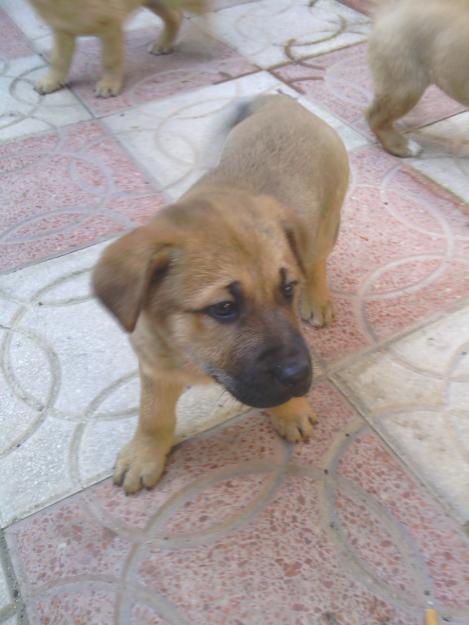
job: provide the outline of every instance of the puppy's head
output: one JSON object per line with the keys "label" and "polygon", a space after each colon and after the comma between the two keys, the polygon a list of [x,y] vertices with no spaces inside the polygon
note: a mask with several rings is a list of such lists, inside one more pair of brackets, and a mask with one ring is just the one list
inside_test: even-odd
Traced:
{"label": "puppy's head", "polygon": [[269,407],[281,404],[308,391],[313,376],[309,352],[299,329],[297,313],[297,292],[303,277],[299,247],[292,228],[285,224],[278,206],[271,199],[261,197],[245,198],[241,212],[238,200],[231,203],[224,198],[222,211],[217,202],[194,201],[164,210],[149,225],[135,230],[111,245],[104,253],[94,273],[93,282],[97,296],[128,332],[132,332],[140,315],[145,315],[146,323],[171,352],[174,361],[182,367],[209,374],[241,402],[256,407]]}

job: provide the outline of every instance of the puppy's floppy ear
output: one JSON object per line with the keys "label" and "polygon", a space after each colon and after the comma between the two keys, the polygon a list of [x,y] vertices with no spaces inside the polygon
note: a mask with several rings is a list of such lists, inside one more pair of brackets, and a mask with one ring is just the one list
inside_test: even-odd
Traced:
{"label": "puppy's floppy ear", "polygon": [[166,236],[156,227],[151,225],[138,228],[113,243],[104,251],[93,273],[92,282],[94,293],[103,304],[117,319],[126,331],[130,332],[134,330],[138,317],[142,309],[150,282],[153,284],[162,278],[169,266],[172,245],[169,241],[170,237]]}

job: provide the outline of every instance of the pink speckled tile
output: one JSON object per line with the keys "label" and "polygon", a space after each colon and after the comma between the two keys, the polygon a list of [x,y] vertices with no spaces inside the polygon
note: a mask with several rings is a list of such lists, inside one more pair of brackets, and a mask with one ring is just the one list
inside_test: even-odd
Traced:
{"label": "pink speckled tile", "polygon": [[424,177],[417,174],[403,162],[388,155],[378,148],[373,146],[351,154],[352,180],[344,208],[339,242],[329,261],[330,284],[336,302],[337,320],[330,328],[316,329],[306,326],[306,334],[314,352],[329,362],[335,362],[361,348],[370,346],[454,303],[469,293],[468,251],[469,239],[469,217],[462,212],[463,203]]}
{"label": "pink speckled tile", "polygon": [[[236,476],[229,486],[224,480],[227,467],[230,470],[251,461],[270,464],[282,463],[283,451],[282,441],[278,437],[273,436],[269,421],[265,416],[256,413],[239,423],[227,424],[217,430],[216,436],[209,434],[193,438],[174,450],[169,459],[166,473],[155,491],[141,493],[129,507],[129,500],[120,489],[116,489],[109,480],[98,484],[92,492],[92,498],[88,500],[95,510],[112,518],[115,522],[131,531],[141,530],[150,525],[157,509],[178,493],[183,491],[191,484],[195,484],[207,474],[220,475],[221,481],[214,486],[216,492],[221,491],[228,496],[231,489],[238,494],[232,496],[234,510],[239,510],[241,501],[247,504],[263,484],[263,475],[253,477],[254,481],[241,495],[243,485]],[[196,515],[201,506],[191,501],[188,508],[184,505],[182,510]],[[211,509],[207,520],[197,517],[197,524],[207,524],[217,511]],[[179,511],[177,525],[182,526],[184,522]],[[225,480],[230,480],[231,475],[227,475]],[[213,523],[221,520],[213,518]],[[255,481],[258,486],[254,489]]]}
{"label": "pink speckled tile", "polygon": [[366,431],[352,441],[343,453],[338,466],[338,473],[348,480],[342,484],[340,497],[346,497],[349,482],[357,486],[355,501],[362,508],[361,512],[353,512],[353,508],[342,504],[340,518],[346,529],[349,524],[346,516],[353,515],[365,522],[367,512],[358,497],[371,498],[375,511],[386,510],[389,527],[400,534],[409,556],[416,555],[425,566],[421,571],[426,574],[420,580],[426,590],[442,605],[446,605],[449,612],[463,621],[469,617],[469,540],[457,526],[416,483],[412,477],[404,472],[398,461],[386,450],[375,436]]}
{"label": "pink speckled tile", "polygon": [[79,45],[70,77],[69,85],[95,115],[99,116],[134,107],[142,103],[160,99],[204,86],[217,83],[255,71],[256,68],[240,55],[222,43],[211,39],[206,35],[191,36],[191,32],[183,28],[180,37],[180,41],[172,54],[156,56],[149,53],[148,49],[157,37],[159,32],[154,29],[141,29],[127,33],[125,83],[123,93],[117,97],[104,99],[94,97],[94,86],[100,75],[101,70],[99,46],[97,41],[91,40]]}
{"label": "pink speckled tile", "polygon": [[[367,61],[367,44],[359,44],[294,64],[286,65],[274,71],[276,75],[313,102],[326,109],[354,128],[372,137],[364,117],[364,111],[371,102],[373,94],[371,75]],[[438,89],[432,85],[415,108],[398,123],[407,130],[424,126],[463,111],[465,107],[451,99]]]}
{"label": "pink speckled tile", "polygon": [[371,8],[373,0],[338,0],[348,6],[354,9],[363,13],[368,14]]}
{"label": "pink speckled tile", "polygon": [[1,35],[0,40],[0,59],[5,60],[11,59],[19,57],[32,55],[33,51],[26,38],[16,25],[5,12],[1,7],[0,9],[0,31]]}
{"label": "pink speckled tile", "polygon": [[448,622],[461,622],[469,612],[469,544],[457,527],[427,496],[337,392],[324,382],[313,387],[312,397],[320,418],[314,442],[292,446],[280,440],[259,412],[237,418],[179,446],[172,454],[165,477],[157,489],[127,498],[107,480],[9,527],[6,532],[14,566],[26,604],[31,625],[52,625],[59,614],[63,622],[147,625],[166,625],[177,622],[198,625],[256,625],[279,622],[283,625],[420,625],[426,600],[433,599]]}
{"label": "pink speckled tile", "polygon": [[[87,582],[72,581],[55,594],[51,592],[47,606],[39,603],[32,608],[32,620],[41,625],[66,625],[70,624],[77,625],[102,625],[112,623],[114,608],[116,602],[115,591],[109,589],[106,581],[101,581],[97,575],[98,579]],[[162,625],[157,621],[154,625]]]}
{"label": "pink speckled tile", "polygon": [[58,255],[82,247],[95,241],[126,230],[147,220],[161,205],[162,199],[152,188],[148,180],[139,172],[120,146],[97,122],[84,122],[43,134],[2,144],[0,148],[0,172],[2,207],[0,226],[0,271],[10,270],[38,260]]}

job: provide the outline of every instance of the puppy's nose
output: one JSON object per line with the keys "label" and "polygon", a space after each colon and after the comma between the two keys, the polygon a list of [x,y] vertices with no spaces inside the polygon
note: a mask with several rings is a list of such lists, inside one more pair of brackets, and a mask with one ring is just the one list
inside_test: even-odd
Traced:
{"label": "puppy's nose", "polygon": [[283,385],[288,388],[294,389],[298,387],[302,388],[309,384],[311,379],[311,364],[307,361],[300,360],[284,363],[281,365],[276,365],[273,370],[274,378]]}

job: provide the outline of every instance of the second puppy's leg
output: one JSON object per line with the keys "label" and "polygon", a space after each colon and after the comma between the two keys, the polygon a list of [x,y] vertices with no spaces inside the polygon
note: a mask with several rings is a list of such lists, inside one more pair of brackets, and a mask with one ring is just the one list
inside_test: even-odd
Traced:
{"label": "second puppy's leg", "polygon": [[98,97],[107,97],[117,95],[122,89],[124,69],[124,37],[121,22],[114,22],[103,29],[99,34],[102,44],[102,52],[103,74],[102,78],[96,85],[95,92]]}
{"label": "second puppy's leg", "polygon": [[365,114],[370,128],[387,151],[397,156],[406,157],[417,155],[421,149],[419,145],[398,132],[394,127],[394,122],[410,111],[417,103],[429,84],[427,76],[417,60],[413,58],[411,50],[407,50],[404,41],[401,49],[396,48],[395,40],[391,41],[380,32],[372,35],[369,44],[369,63],[373,76],[375,93],[373,102]]}
{"label": "second puppy's leg", "polygon": [[154,54],[166,54],[172,51],[175,40],[179,31],[182,20],[182,11],[177,8],[171,8],[157,0],[148,0],[145,4],[146,7],[161,18],[164,23],[164,29],[161,35],[155,42],[150,50]]}
{"label": "second puppy's leg", "polygon": [[54,31],[54,46],[49,71],[47,75],[35,83],[35,89],[41,94],[47,94],[62,88],[65,84],[75,49],[75,36],[71,34],[60,31]]}

